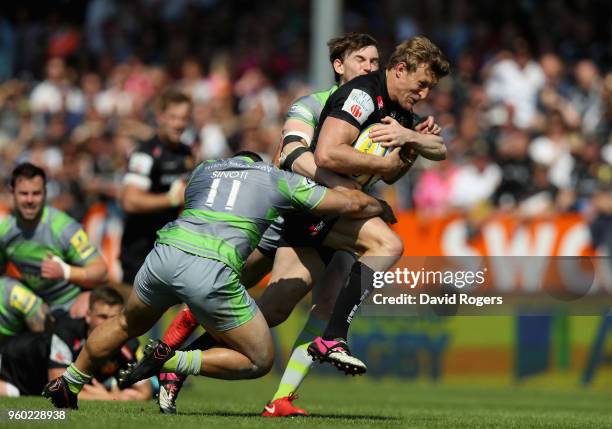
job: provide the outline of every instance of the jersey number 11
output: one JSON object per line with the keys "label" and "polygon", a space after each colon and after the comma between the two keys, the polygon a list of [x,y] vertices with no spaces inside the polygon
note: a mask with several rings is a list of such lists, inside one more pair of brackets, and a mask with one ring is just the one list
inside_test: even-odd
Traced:
{"label": "jersey number 11", "polygon": [[[234,207],[241,184],[241,181],[237,180],[232,180],[232,184],[230,192],[227,200],[225,206],[225,210],[231,211]],[[205,205],[212,208],[216,197],[221,178],[215,178],[212,182],[210,191],[206,200]]]}

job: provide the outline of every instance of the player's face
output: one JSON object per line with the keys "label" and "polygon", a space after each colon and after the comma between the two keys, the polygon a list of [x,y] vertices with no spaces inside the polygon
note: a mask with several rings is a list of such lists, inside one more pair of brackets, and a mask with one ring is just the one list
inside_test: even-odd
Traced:
{"label": "player's face", "polygon": [[437,82],[433,73],[429,65],[423,64],[418,66],[415,71],[409,71],[404,63],[399,63],[394,69],[396,77],[396,91],[395,97],[402,108],[406,110],[412,110],[414,106],[418,102],[426,99],[430,92]]}
{"label": "player's face", "polygon": [[112,306],[99,301],[93,304],[93,308],[89,309],[86,316],[86,320],[89,326],[89,332],[94,331],[92,330],[103,323],[107,320],[119,315],[122,309],[122,305],[114,305]]}
{"label": "player's face", "polygon": [[29,221],[35,220],[41,212],[44,205],[45,197],[45,187],[43,179],[41,176],[36,176],[32,178],[20,177],[16,179],[15,185],[12,191],[13,192],[14,206],[19,216],[23,219]]}
{"label": "player's face", "polygon": [[358,76],[363,75],[379,69],[379,56],[377,48],[374,46],[368,46],[357,51],[351,52],[344,60],[344,61],[339,64],[335,64],[334,67],[341,77],[340,80],[340,84],[343,84]]}
{"label": "player's face", "polygon": [[172,143],[176,143],[180,142],[180,138],[184,131],[188,127],[191,115],[191,107],[189,103],[175,103],[167,106],[165,110],[159,114],[157,118],[158,122],[160,135],[164,138]]}

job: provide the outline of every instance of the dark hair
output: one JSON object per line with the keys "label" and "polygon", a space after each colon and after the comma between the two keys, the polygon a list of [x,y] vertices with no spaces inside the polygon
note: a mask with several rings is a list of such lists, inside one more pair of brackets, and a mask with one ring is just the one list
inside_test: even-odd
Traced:
{"label": "dark hair", "polygon": [[[349,33],[349,34],[329,40],[327,44],[329,51],[330,62],[333,64],[336,59],[342,61],[353,52],[358,51],[369,46],[375,46],[378,50],[378,42],[371,36],[365,33]],[[335,82],[339,83],[340,79],[340,75],[334,71]]]}
{"label": "dark hair", "polygon": [[420,64],[425,64],[429,65],[437,80],[448,74],[450,69],[449,63],[440,49],[427,38],[423,36],[415,36],[398,45],[388,61],[387,70],[391,69],[401,62],[405,62],[408,71],[414,72]]}
{"label": "dark hair", "polygon": [[102,286],[93,289],[90,296],[89,301],[89,309],[91,310],[97,302],[101,302],[110,306],[124,305],[124,300],[120,294],[114,289],[110,287]]}
{"label": "dark hair", "polygon": [[39,167],[29,162],[25,162],[18,165],[13,171],[11,176],[10,183],[11,188],[14,188],[17,180],[20,177],[31,179],[38,176],[42,177],[45,186],[47,181],[45,171]]}
{"label": "dark hair", "polygon": [[242,150],[244,151],[239,151],[234,154],[233,157],[247,157],[254,161],[255,162],[262,162],[263,160],[260,155],[254,152],[250,151]]}
{"label": "dark hair", "polygon": [[180,104],[185,103],[192,104],[190,97],[183,93],[175,89],[169,89],[164,92],[160,96],[157,101],[157,105],[156,106],[157,112],[162,112],[166,110],[170,105],[175,104]]}

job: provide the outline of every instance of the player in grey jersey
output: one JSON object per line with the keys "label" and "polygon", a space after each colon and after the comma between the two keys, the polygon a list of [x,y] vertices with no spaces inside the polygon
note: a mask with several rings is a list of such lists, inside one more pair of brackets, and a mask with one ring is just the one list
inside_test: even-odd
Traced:
{"label": "player in grey jersey", "polygon": [[244,153],[232,159],[202,163],[193,174],[185,194],[185,209],[177,220],[168,224],[158,232],[158,240],[136,276],[136,283],[123,312],[94,330],[76,361],[64,374],[47,385],[43,393],[59,408],[77,408],[77,394],[89,380],[98,363],[110,355],[128,340],[146,333],[170,306],[185,301],[215,342],[214,348],[175,352],[162,342],[155,342],[146,349],[143,359],[123,376],[120,387],[124,388],[141,379],[161,372],[200,375],[226,379],[256,378],[266,374],[272,366],[274,354],[272,338],[266,320],[239,281],[239,275],[246,258],[257,244],[265,228],[282,212],[307,210],[320,215],[341,215],[361,219],[384,214],[385,206],[377,200],[357,190],[342,192],[327,189],[301,176],[279,170],[274,167],[254,160],[261,160],[256,154]]}

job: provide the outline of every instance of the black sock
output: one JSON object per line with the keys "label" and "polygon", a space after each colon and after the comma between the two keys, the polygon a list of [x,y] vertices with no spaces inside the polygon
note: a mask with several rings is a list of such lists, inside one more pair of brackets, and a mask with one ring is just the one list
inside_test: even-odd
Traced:
{"label": "black sock", "polygon": [[[372,288],[374,272],[372,269],[359,261],[356,261],[352,267],[347,282],[339,294],[330,320],[323,335],[323,339],[328,340],[339,338],[347,339],[349,326],[354,315],[362,301],[368,296]],[[362,292],[362,281],[364,286]]]}
{"label": "black sock", "polygon": [[200,350],[207,350],[219,344],[213,338],[208,332],[204,332],[203,334],[188,345],[182,348],[181,351]]}

